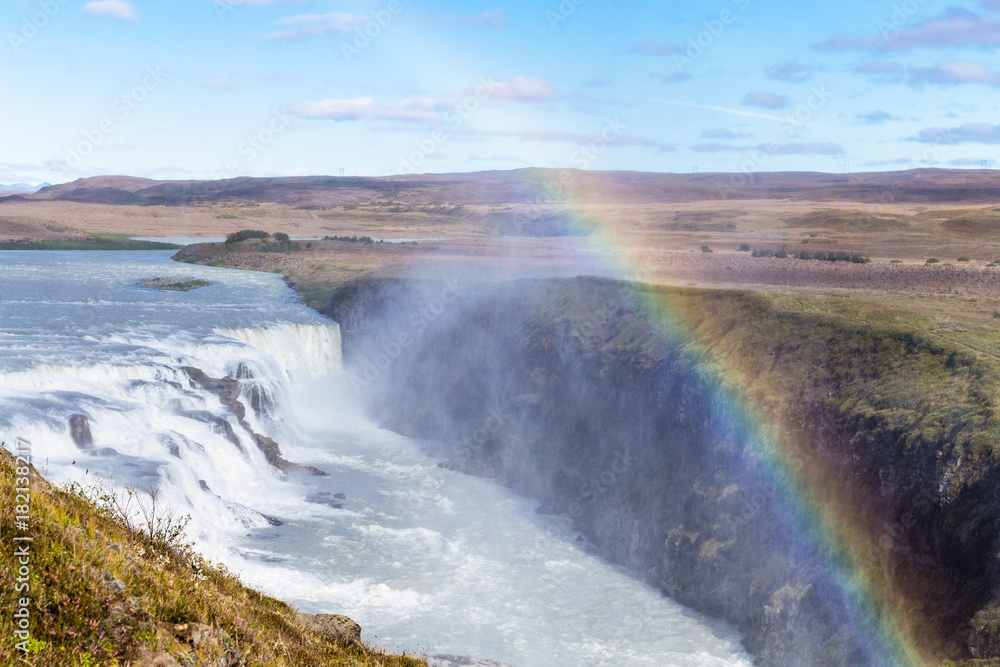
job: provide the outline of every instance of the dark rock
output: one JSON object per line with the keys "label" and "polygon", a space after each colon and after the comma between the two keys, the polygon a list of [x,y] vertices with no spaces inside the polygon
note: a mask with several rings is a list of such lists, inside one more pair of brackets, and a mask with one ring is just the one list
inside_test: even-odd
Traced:
{"label": "dark rock", "polygon": [[69,417],[70,436],[74,443],[81,449],[89,449],[93,447],[94,443],[89,425],[88,418],[84,415],[76,414]]}
{"label": "dark rock", "polygon": [[[255,443],[272,466],[287,473],[302,473],[320,476],[326,475],[326,473],[314,467],[299,465],[288,461],[281,456],[280,447],[273,439],[253,431],[246,419],[246,409],[239,400],[241,392],[239,383],[236,379],[229,377],[219,379],[210,377],[200,369],[189,367],[182,368],[194,383],[217,395],[223,404],[234,413],[240,426],[252,435]],[[243,451],[243,447],[228,420],[204,411],[182,411],[182,414],[214,423],[221,428],[226,437]]]}
{"label": "dark rock", "polygon": [[335,493],[334,498],[338,499],[343,500],[347,498],[346,494],[342,493]]}
{"label": "dark rock", "polygon": [[208,665],[215,667],[239,667],[243,664],[241,655],[230,636],[226,632],[201,623],[183,623],[179,624],[161,623],[157,635],[171,645],[171,651],[182,656],[186,661],[190,660],[191,664]]}
{"label": "dark rock", "polygon": [[316,615],[301,613],[296,613],[295,622],[306,629],[322,636],[333,643],[361,644],[361,628],[354,620],[342,615],[320,614]]}
{"label": "dark rock", "polygon": [[501,663],[496,661],[483,659],[477,659],[470,656],[446,655],[429,656],[426,660],[428,667],[514,667],[506,663]]}
{"label": "dark rock", "polygon": [[170,654],[164,651],[159,651],[143,650],[136,660],[130,663],[134,667],[182,667]]}
{"label": "dark rock", "polygon": [[125,591],[126,585],[121,581],[115,578],[105,579],[104,586],[108,593],[113,596],[116,596]]}
{"label": "dark rock", "polygon": [[242,452],[245,452],[245,449],[229,420],[221,416],[206,410],[183,410],[178,413],[182,416],[205,423],[211,424],[215,427],[213,430],[224,437]]}
{"label": "dark rock", "polygon": [[206,480],[202,479],[198,479],[199,486],[203,491],[211,493],[211,490]]}
{"label": "dark rock", "polygon": [[233,377],[238,380],[254,379],[256,377],[246,362],[240,362],[232,373]]}
{"label": "dark rock", "polygon": [[342,504],[335,501],[337,497],[327,492],[308,493],[305,498],[307,502],[326,505],[335,509],[342,509]]}
{"label": "dark rock", "polygon": [[240,400],[240,386],[238,381],[230,377],[218,379],[212,378],[199,369],[191,367],[182,367],[192,381],[218,396],[223,404],[229,408],[241,422],[245,417],[246,411]]}
{"label": "dark rock", "polygon": [[253,383],[246,392],[251,408],[258,417],[262,417],[271,416],[274,412],[275,403],[267,389],[255,383]]}

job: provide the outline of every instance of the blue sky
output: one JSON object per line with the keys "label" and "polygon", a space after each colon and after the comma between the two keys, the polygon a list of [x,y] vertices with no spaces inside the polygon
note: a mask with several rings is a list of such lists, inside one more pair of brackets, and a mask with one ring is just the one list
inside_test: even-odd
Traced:
{"label": "blue sky", "polygon": [[62,182],[98,174],[125,174],[155,178],[220,178],[244,175],[379,175],[536,167],[570,167],[674,172],[814,170],[832,172],[931,167],[999,167],[1000,0],[959,3],[911,0],[804,3],[787,0],[711,0],[707,2],[633,2],[589,0],[536,0],[532,2],[365,0],[6,0],[0,7],[0,182]]}

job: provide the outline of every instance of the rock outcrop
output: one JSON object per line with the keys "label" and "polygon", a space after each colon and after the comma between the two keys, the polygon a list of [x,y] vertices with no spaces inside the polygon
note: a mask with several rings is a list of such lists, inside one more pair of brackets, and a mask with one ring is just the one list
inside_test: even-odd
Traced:
{"label": "rock outcrop", "polygon": [[343,615],[297,613],[295,619],[296,623],[309,631],[317,633],[329,641],[337,643],[360,644],[362,628],[355,621]]}
{"label": "rock outcrop", "polygon": [[93,437],[90,430],[88,418],[84,415],[76,414],[69,417],[69,426],[71,439],[80,449],[91,449],[94,445]]}
{"label": "rock outcrop", "polygon": [[[235,416],[240,426],[250,434],[257,446],[271,465],[285,472],[296,472],[314,475],[325,475],[326,473],[314,467],[296,464],[283,458],[279,445],[271,438],[255,432],[246,420],[246,409],[241,401],[241,389],[238,380],[230,377],[220,378],[212,378],[200,369],[192,367],[183,367],[191,381],[218,396],[220,400]],[[228,421],[210,414],[206,419],[213,421],[220,427],[229,441],[242,449],[242,444]]]}

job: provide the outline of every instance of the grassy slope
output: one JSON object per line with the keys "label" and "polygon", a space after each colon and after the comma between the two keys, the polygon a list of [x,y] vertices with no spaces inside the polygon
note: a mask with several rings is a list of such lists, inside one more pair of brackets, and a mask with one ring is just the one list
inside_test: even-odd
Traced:
{"label": "grassy slope", "polygon": [[[3,614],[0,631],[6,639],[0,644],[0,665],[124,666],[144,649],[165,648],[161,623],[202,623],[227,632],[248,666],[310,665],[418,667],[424,661],[362,648],[334,644],[294,624],[295,611],[288,605],[243,586],[235,576],[202,563],[175,548],[126,529],[83,498],[53,487],[33,474],[31,500],[31,572],[32,654],[24,661],[14,647],[11,614]],[[0,537],[5,545],[13,545],[14,529],[15,471],[6,452],[0,462],[0,496],[2,500]],[[0,557],[0,577],[5,582],[14,582],[16,566],[12,548],[4,548]],[[124,583],[124,590],[116,594],[107,584],[113,579]]]}

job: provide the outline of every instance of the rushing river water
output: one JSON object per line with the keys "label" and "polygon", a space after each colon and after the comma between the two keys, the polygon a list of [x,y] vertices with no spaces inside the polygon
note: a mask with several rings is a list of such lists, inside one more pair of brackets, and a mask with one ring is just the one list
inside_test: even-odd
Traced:
{"label": "rushing river water", "polygon": [[[362,624],[365,639],[399,651],[474,655],[522,667],[604,665],[750,665],[732,628],[685,609],[596,557],[556,518],[535,514],[535,504],[487,481],[440,468],[415,442],[373,426],[361,413],[341,377],[340,336],[337,326],[301,304],[277,275],[180,264],[169,261],[170,252],[17,252],[0,252],[0,436],[9,441],[18,436],[31,440],[36,463],[55,482],[95,483],[95,473],[115,484],[148,488],[156,484],[181,514],[191,514],[190,533],[200,550],[240,573],[245,581],[310,612],[345,613]],[[286,477],[268,465],[249,433],[216,395],[192,383],[184,367],[197,367],[213,378],[238,377],[251,430],[274,437],[289,460],[323,469],[329,476]],[[186,293],[149,291],[136,286],[142,278],[167,276],[206,278],[215,284]],[[69,418],[86,415],[93,446],[82,450],[70,437]]]}

